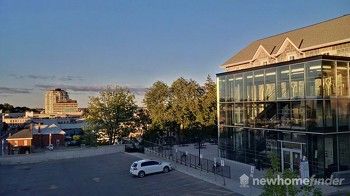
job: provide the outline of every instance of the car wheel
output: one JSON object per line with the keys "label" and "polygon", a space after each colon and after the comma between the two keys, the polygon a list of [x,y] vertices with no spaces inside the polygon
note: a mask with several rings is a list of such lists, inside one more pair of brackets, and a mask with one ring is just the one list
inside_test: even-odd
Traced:
{"label": "car wheel", "polygon": [[163,168],[163,172],[166,173],[170,172],[169,171],[169,167],[167,166],[166,166]]}
{"label": "car wheel", "polygon": [[139,178],[143,178],[145,176],[145,172],[144,171],[140,171],[138,174],[138,175]]}

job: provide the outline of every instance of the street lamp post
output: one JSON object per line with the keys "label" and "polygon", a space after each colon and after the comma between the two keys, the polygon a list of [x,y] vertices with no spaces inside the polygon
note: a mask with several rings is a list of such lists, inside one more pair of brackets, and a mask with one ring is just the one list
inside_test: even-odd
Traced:
{"label": "street lamp post", "polygon": [[199,167],[201,164],[201,140],[199,135],[198,138],[198,151],[199,163]]}

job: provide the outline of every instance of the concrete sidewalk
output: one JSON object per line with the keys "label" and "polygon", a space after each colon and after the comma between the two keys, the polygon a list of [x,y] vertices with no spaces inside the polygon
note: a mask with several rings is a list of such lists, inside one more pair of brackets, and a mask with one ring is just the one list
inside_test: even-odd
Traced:
{"label": "concrete sidewalk", "polygon": [[19,155],[12,155],[4,156],[0,157],[0,165],[12,165],[43,162],[45,161],[65,159],[76,158],[95,156],[99,155],[110,154],[124,151],[124,145],[112,145],[110,146],[87,147],[81,148],[63,149],[51,151],[46,151],[38,153],[27,154]]}
{"label": "concrete sidewalk", "polygon": [[173,166],[174,166],[176,170],[186,174],[200,179],[213,184],[223,187],[232,191],[240,195],[250,196],[255,195],[260,195],[263,191],[259,188],[253,187],[252,186],[248,188],[244,187],[240,187],[239,177],[237,180],[235,176],[231,179],[220,177],[222,176],[214,175],[213,173],[209,173],[205,171],[201,171],[197,169],[182,165],[178,163],[161,158],[153,155],[147,151],[145,151],[145,154],[137,153],[131,153],[129,154],[137,157],[141,159],[153,159],[171,162]]}
{"label": "concrete sidewalk", "polygon": [[[231,160],[223,158],[220,157],[218,151],[218,146],[214,144],[207,143],[203,143],[206,147],[200,150],[203,157],[210,160],[214,160],[215,157],[217,161],[222,160],[224,160],[225,165],[230,166],[231,172],[231,176],[234,176],[239,177],[244,174],[248,175],[249,177],[251,170],[251,165]],[[193,144],[189,144],[185,146],[182,146],[176,145],[172,148],[179,150],[183,152],[187,152],[196,156],[198,156],[199,150],[198,152],[198,148],[196,148],[194,142]],[[255,169],[254,172],[254,177],[260,178],[264,176],[265,174],[265,170],[260,170]]]}

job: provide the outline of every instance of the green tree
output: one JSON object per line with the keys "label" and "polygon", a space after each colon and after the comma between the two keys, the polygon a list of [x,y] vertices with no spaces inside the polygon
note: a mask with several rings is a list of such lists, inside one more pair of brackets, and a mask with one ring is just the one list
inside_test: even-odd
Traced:
{"label": "green tree", "polygon": [[35,109],[33,109],[26,107],[14,107],[14,106],[7,103],[3,103],[5,104],[0,104],[0,112],[2,111],[4,113],[23,113],[27,111],[32,111],[39,112]]}
{"label": "green tree", "polygon": [[80,141],[81,137],[80,139],[80,135],[73,135],[73,140],[77,142]]}
{"label": "green tree", "polygon": [[181,77],[173,82],[170,89],[171,94],[170,99],[170,110],[173,118],[177,125],[178,136],[181,141],[181,136],[185,135],[184,130],[198,129],[198,125],[197,117],[199,112],[200,112],[199,108],[201,97],[203,96],[204,92],[203,88],[194,80],[187,80]]}
{"label": "green tree", "polygon": [[0,111],[1,109],[3,113],[10,113],[14,111],[14,107],[11,105],[7,103],[3,103],[5,104],[0,104]]}
{"label": "green tree", "polygon": [[149,139],[153,141],[159,139],[166,134],[167,135],[171,135],[175,130],[176,124],[174,116],[171,111],[171,106],[170,99],[171,95],[169,86],[165,82],[157,81],[149,88],[144,97],[144,102],[147,108],[149,116],[151,120],[151,126],[144,134],[144,138]]}
{"label": "green tree", "polygon": [[157,127],[164,129],[169,120],[170,119],[168,115],[169,113],[169,102],[170,94],[168,85],[163,82],[159,81],[157,81],[149,88],[145,94],[144,99],[143,101],[147,108],[149,114],[151,118],[151,122],[152,126]]}
{"label": "green tree", "polygon": [[[264,188],[263,196],[275,196],[286,195],[291,196],[300,195],[299,193],[306,196],[310,195],[317,196],[321,196],[322,194],[321,190],[313,185],[304,185],[301,191],[297,185],[289,184],[291,185],[276,185],[278,184],[273,185],[265,184]],[[289,169],[285,170],[284,172],[280,172],[280,161],[275,153],[269,155],[269,156],[271,163],[271,168],[268,169],[265,175],[265,179],[274,179],[278,177],[276,176],[279,176],[284,179],[289,179],[298,178],[298,175],[294,172]]]}
{"label": "green tree", "polygon": [[213,134],[211,134],[206,132],[208,128],[215,136],[217,132],[216,122],[217,124],[217,102],[216,89],[216,85],[209,75],[208,76],[203,88],[204,92],[203,96],[201,96],[198,108],[199,108],[196,119],[202,128],[202,132],[203,131],[207,133],[204,134],[211,135]]}
{"label": "green tree", "polygon": [[[168,132],[170,130],[177,134],[178,141],[185,137],[193,138],[203,134],[206,135],[216,135],[217,130],[216,123],[217,119],[216,100],[216,83],[208,76],[204,86],[199,85],[196,81],[179,78],[172,83],[170,87],[163,82],[157,81],[149,89],[145,95],[144,102],[149,112],[152,123],[152,128],[154,136],[157,130],[159,135],[163,135],[164,129]],[[210,130],[210,134],[208,134],[207,130]]]}
{"label": "green tree", "polygon": [[124,125],[128,123],[133,120],[133,116],[137,108],[134,95],[126,88],[121,87],[117,85],[113,87],[108,87],[104,90],[100,92],[98,96],[90,97],[88,105],[88,110],[86,114],[86,120],[88,127],[88,129],[105,132],[109,139],[109,144],[112,144],[116,138],[125,135],[127,130]]}
{"label": "green tree", "polygon": [[151,123],[151,121],[148,110],[144,108],[139,108],[137,111],[135,117],[134,115],[134,119],[135,127],[136,127],[143,130],[143,132],[146,132],[148,128],[148,127]]}
{"label": "green tree", "polygon": [[[265,179],[277,179],[279,175],[281,177],[279,178],[288,179],[297,178],[297,174],[288,169],[283,173],[279,171],[280,169],[280,162],[276,154],[274,153],[269,155],[269,156],[271,163],[271,168],[268,169],[265,175]],[[266,183],[263,189],[265,191],[261,194],[264,196],[280,196],[284,195],[293,196],[297,195],[299,191],[296,185],[288,185],[268,184]]]}
{"label": "green tree", "polygon": [[89,146],[97,146],[97,135],[95,131],[90,129],[84,129],[83,131],[84,133],[82,137],[82,143]]}

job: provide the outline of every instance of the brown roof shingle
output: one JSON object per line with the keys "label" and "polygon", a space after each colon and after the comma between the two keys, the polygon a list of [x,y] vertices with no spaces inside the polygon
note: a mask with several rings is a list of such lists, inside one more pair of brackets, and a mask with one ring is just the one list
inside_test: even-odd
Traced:
{"label": "brown roof shingle", "polygon": [[24,129],[8,137],[7,139],[11,139],[22,138],[32,138],[32,134],[30,130],[28,129]]}
{"label": "brown roof shingle", "polygon": [[259,46],[261,45],[271,54],[276,54],[278,50],[284,42],[287,37],[298,47],[302,50],[306,48],[324,44],[338,41],[350,38],[350,14],[336,18],[305,27],[283,33],[279,34],[269,37],[257,40],[251,43],[245,48],[241,50],[236,54],[224,63],[223,65],[229,65],[251,60]]}

